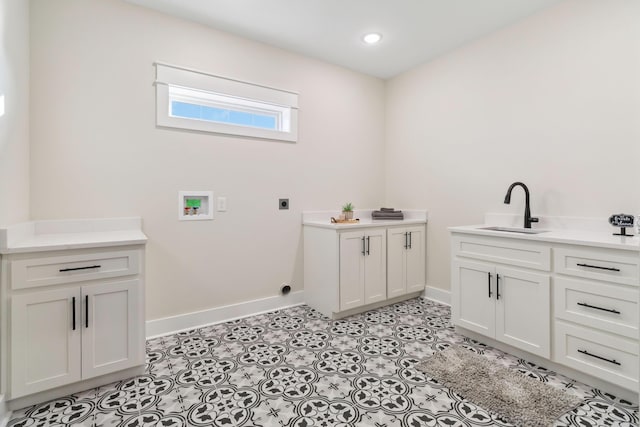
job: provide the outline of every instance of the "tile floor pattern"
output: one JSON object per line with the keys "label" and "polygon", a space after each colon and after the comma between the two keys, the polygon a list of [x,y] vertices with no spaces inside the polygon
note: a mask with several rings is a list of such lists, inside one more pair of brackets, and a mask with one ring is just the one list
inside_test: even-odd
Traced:
{"label": "tile floor pattern", "polygon": [[456,334],[450,324],[450,308],[418,298],[333,322],[307,306],[300,306],[158,338],[147,341],[147,372],[141,376],[17,411],[9,423],[12,427],[35,426],[264,426],[329,427],[336,426],[411,427],[434,426],[506,426],[510,425],[412,368],[418,361],[454,344],[460,344],[471,350],[583,399],[582,405],[558,420],[556,426],[638,426],[638,407],[580,383]]}

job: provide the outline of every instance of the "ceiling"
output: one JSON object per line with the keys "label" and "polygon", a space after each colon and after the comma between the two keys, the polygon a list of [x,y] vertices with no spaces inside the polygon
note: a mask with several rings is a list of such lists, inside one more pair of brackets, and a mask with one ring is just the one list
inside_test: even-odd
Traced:
{"label": "ceiling", "polygon": [[[197,22],[228,32],[332,63],[380,78],[387,79],[480,37],[517,21],[560,0],[125,0],[132,3]],[[361,37],[368,32],[379,32],[384,38],[376,45],[366,45]]]}

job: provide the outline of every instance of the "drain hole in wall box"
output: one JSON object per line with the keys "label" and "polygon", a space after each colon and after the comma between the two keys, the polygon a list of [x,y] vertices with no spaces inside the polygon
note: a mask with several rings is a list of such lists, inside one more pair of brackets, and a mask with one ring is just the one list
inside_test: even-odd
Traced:
{"label": "drain hole in wall box", "polygon": [[286,295],[290,293],[291,289],[291,286],[286,284],[283,284],[280,289],[282,295]]}

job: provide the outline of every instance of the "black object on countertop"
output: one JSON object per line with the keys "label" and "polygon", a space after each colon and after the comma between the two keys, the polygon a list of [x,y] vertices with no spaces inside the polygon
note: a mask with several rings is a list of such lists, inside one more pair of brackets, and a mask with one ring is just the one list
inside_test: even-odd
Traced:
{"label": "black object on countertop", "polygon": [[635,218],[633,215],[625,214],[613,214],[609,219],[609,223],[613,226],[622,228],[620,233],[612,233],[615,235],[632,237],[635,235],[626,234],[626,227],[633,227]]}
{"label": "black object on countertop", "polygon": [[531,223],[536,222],[536,223],[540,220],[537,218],[531,217],[530,208],[530,194],[528,188],[524,183],[520,182],[513,182],[508,189],[507,193],[504,200],[504,204],[510,204],[511,194],[512,191],[515,186],[521,186],[525,192],[525,201],[524,224],[524,228],[531,228]]}

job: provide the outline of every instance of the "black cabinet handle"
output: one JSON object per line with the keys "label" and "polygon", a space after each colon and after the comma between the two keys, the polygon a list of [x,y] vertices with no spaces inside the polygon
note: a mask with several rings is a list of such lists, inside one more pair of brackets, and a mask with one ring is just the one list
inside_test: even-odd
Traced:
{"label": "black cabinet handle", "polygon": [[366,254],[369,255],[370,255],[370,236],[367,236],[367,245]]}
{"label": "black cabinet handle", "polygon": [[578,352],[589,356],[592,357],[608,362],[616,365],[621,366],[621,363],[617,361],[614,359],[608,359],[601,356],[596,355],[588,352],[589,351],[583,350],[578,350]]}
{"label": "black cabinet handle", "polygon": [[498,301],[500,299],[499,284],[500,277],[499,274],[496,274],[496,296]]}
{"label": "black cabinet handle", "polygon": [[72,297],[72,330],[76,330],[76,298],[74,297]]}
{"label": "black cabinet handle", "polygon": [[408,234],[410,233],[406,232],[404,233],[405,237],[405,241],[404,248],[407,249],[408,249]]}
{"label": "black cabinet handle", "polygon": [[609,267],[605,267],[592,265],[582,263],[578,263],[577,266],[591,268],[604,270],[611,271],[615,271],[619,272],[620,270],[621,269]]}
{"label": "black cabinet handle", "polygon": [[491,288],[491,278],[492,276],[490,272],[488,272],[488,296],[490,299],[492,295]]}
{"label": "black cabinet handle", "polygon": [[102,266],[100,265],[94,265],[90,266],[81,267],[73,268],[68,268],[60,269],[59,272],[64,272],[81,270],[94,269],[99,268]]}
{"label": "black cabinet handle", "polygon": [[89,326],[89,297],[87,294],[85,297],[85,327],[88,328]]}
{"label": "black cabinet handle", "polygon": [[409,237],[409,243],[408,248],[411,249],[412,247],[412,232],[410,232],[408,233]]}
{"label": "black cabinet handle", "polygon": [[361,239],[362,243],[362,255],[366,255],[365,239],[364,235]]}
{"label": "black cabinet handle", "polygon": [[578,302],[577,305],[586,307],[599,310],[608,312],[616,314],[620,314],[622,313],[614,309],[608,309],[596,306],[590,305],[590,304]]}

